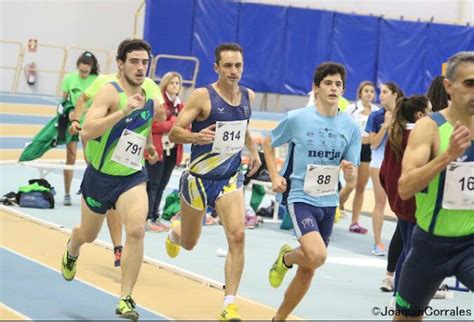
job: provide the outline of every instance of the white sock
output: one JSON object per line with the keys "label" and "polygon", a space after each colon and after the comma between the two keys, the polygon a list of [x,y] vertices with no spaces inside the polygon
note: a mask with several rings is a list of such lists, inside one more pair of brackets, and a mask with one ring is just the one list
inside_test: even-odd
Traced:
{"label": "white sock", "polygon": [[229,304],[233,304],[235,301],[235,295],[228,295],[224,297],[224,308],[226,308]]}
{"label": "white sock", "polygon": [[171,228],[168,232],[168,236],[171,242],[174,243],[178,243],[178,242],[172,233],[173,230]]}

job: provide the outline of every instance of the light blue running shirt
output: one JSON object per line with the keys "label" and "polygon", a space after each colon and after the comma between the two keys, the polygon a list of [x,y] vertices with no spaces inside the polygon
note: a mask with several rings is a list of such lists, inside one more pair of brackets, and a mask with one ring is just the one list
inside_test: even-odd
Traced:
{"label": "light blue running shirt", "polygon": [[289,143],[288,156],[285,163],[280,172],[285,176],[288,174],[291,181],[291,186],[287,203],[302,202],[321,207],[328,207],[339,206],[339,194],[315,197],[303,192],[305,174],[308,164],[327,165],[339,166],[343,159],[351,162],[356,166],[360,165],[361,133],[359,127],[350,116],[340,111],[334,116],[322,116],[313,105],[288,112],[275,129],[270,132],[273,147],[277,147],[285,143]]}

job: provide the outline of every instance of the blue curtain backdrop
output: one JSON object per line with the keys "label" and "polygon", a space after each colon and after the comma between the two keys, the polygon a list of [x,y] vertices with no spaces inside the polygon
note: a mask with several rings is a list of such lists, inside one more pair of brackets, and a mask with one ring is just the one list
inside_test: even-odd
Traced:
{"label": "blue curtain backdrop", "polygon": [[[470,26],[457,26],[432,23],[389,20],[378,17],[346,14],[317,10],[219,0],[147,0],[144,31],[144,37],[152,46],[154,54],[170,54],[195,56],[200,60],[201,66],[196,86],[202,86],[215,81],[216,76],[213,69],[214,49],[221,42],[239,42],[244,50],[244,75],[241,83],[259,92],[303,95],[311,90],[312,78],[315,67],[323,61],[331,60],[344,64],[348,72],[345,97],[355,100],[357,85],[364,80],[370,80],[377,84],[389,81],[396,81],[408,95],[425,93],[433,77],[441,74],[441,65],[454,53],[464,50],[474,50],[474,28]],[[156,75],[161,75],[167,71],[177,70],[189,79],[192,69],[186,63],[173,61],[162,61]]]}

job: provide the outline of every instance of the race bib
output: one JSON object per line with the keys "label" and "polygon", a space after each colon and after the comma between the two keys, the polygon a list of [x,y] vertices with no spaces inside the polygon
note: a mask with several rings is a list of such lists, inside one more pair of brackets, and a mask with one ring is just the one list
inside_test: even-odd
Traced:
{"label": "race bib", "polygon": [[127,129],[124,129],[117,145],[112,156],[111,160],[112,160],[132,169],[137,170],[142,170],[142,165],[141,161],[143,157],[145,144],[146,144],[146,137],[143,136]]}
{"label": "race bib", "polygon": [[447,166],[446,172],[442,207],[446,209],[459,210],[474,210],[474,162],[452,162]]}
{"label": "race bib", "polygon": [[247,127],[247,120],[243,120],[239,121],[217,121],[216,124],[215,137],[214,142],[212,148],[212,153],[235,153],[239,152],[243,148],[245,141],[245,135]]}
{"label": "race bib", "polygon": [[336,194],[339,178],[340,166],[328,166],[312,164],[308,165],[304,181],[304,186],[303,188],[304,192],[312,196],[317,197]]}
{"label": "race bib", "polygon": [[170,150],[174,148],[175,146],[175,144],[169,140],[169,135],[167,134],[163,134],[162,139],[162,146],[164,151],[166,151],[166,155],[169,156],[170,156]]}

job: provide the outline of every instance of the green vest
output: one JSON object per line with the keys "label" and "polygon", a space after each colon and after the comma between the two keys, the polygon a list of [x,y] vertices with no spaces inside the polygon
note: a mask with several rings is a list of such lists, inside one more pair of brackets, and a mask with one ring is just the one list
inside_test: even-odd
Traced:
{"label": "green vest", "polygon": [[[127,129],[143,136],[147,137],[150,131],[154,113],[154,100],[147,100],[143,108],[135,110],[121,120],[111,128],[106,130],[101,136],[88,142],[86,146],[86,154],[91,165],[98,171],[109,175],[118,176],[125,176],[130,175],[139,171],[112,160],[115,149],[124,130]],[[115,87],[120,97],[119,106],[120,111],[126,106],[128,100],[127,96],[116,82],[110,83]],[[140,164],[144,165],[144,159],[142,156]]]}
{"label": "green vest", "polygon": [[[424,231],[437,236],[450,237],[460,237],[474,234],[474,210],[453,210],[442,208],[442,204],[444,189],[444,185],[446,170],[444,170],[434,177],[426,188],[416,194],[416,213],[417,225]],[[454,127],[447,121],[441,113],[435,113],[430,116],[438,125],[440,144],[438,154],[439,155],[445,152],[449,145],[449,140]],[[471,144],[470,150],[474,148]],[[468,149],[465,153],[470,153]]]}

